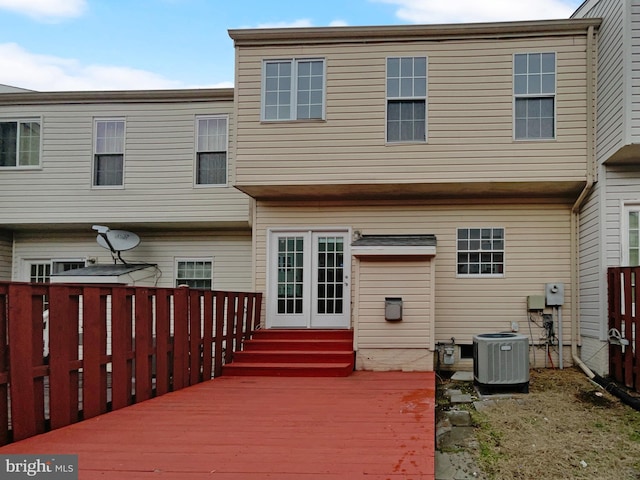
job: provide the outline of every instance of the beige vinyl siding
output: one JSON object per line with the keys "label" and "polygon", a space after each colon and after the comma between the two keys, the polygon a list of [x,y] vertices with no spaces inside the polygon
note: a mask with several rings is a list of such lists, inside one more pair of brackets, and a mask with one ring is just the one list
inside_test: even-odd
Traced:
{"label": "beige vinyl siding", "polygon": [[[296,46],[243,47],[239,50],[237,88],[238,134],[243,140],[238,147],[237,182],[239,186],[264,184],[295,185],[341,183],[410,183],[420,179],[420,183],[499,181],[574,181],[584,179],[586,148],[586,41],[584,36],[547,38],[421,42],[417,41],[336,45],[332,44]],[[326,59],[326,122],[260,122],[261,68],[263,58],[321,57]],[[557,139],[552,141],[513,141],[513,112],[512,65],[515,52],[557,52]],[[385,66],[387,56],[428,56],[427,124],[428,144],[385,144]]]}
{"label": "beige vinyl siding", "polygon": [[0,281],[11,281],[12,256],[13,244],[12,234],[8,232],[0,231]]}
{"label": "beige vinyl siding", "polygon": [[[355,284],[354,288],[355,292],[354,306],[358,320],[355,331],[357,349],[365,348],[402,348],[433,349],[434,345],[432,265],[429,258],[419,259],[408,257],[401,260],[391,257],[383,258],[362,257],[357,260],[354,274]],[[403,298],[402,320],[392,322],[384,320],[385,297]]]}
{"label": "beige vinyl siding", "polygon": [[[14,169],[0,169],[0,201],[3,205],[0,224],[85,223],[134,222],[138,223],[179,222],[225,223],[229,225],[248,225],[248,197],[233,188],[235,125],[232,113],[233,101],[168,103],[98,103],[76,104],[0,105],[0,118],[16,116],[42,118],[42,145],[41,168],[36,170]],[[229,185],[224,187],[194,187],[195,137],[195,115],[229,114]],[[126,121],[124,172],[124,188],[92,188],[93,138],[94,118],[122,118]]]}
{"label": "beige vinyl siding", "polygon": [[[258,202],[255,229],[256,291],[265,291],[266,235],[269,228],[282,227],[310,228],[322,226],[349,227],[364,234],[434,234],[437,239],[437,253],[435,259],[435,341],[449,342],[452,335],[458,343],[471,344],[473,334],[509,330],[513,321],[519,322],[522,333],[528,334],[526,303],[526,296],[544,294],[544,283],[549,282],[565,282],[565,302],[563,313],[565,329],[564,338],[569,340],[570,320],[572,315],[570,273],[570,206],[557,204],[519,205],[512,203],[494,204],[444,202],[418,203],[341,204],[328,202],[290,206],[274,203]],[[456,227],[488,227],[504,227],[506,239],[505,278],[456,278]]]}
{"label": "beige vinyl siding", "polygon": [[[168,232],[138,232],[141,239],[140,245],[131,251],[122,252],[123,259],[129,263],[152,263],[158,265],[159,275],[157,287],[175,287],[175,258],[211,258],[213,262],[213,289],[233,291],[251,291],[252,286],[251,263],[251,235],[246,232],[217,232],[213,231],[183,232],[166,231]],[[25,232],[16,234],[15,257],[13,276],[14,281],[27,281],[25,266],[28,260],[67,259],[84,259],[95,258],[98,264],[108,264],[113,263],[110,253],[97,245],[94,234],[82,232],[70,233]]]}

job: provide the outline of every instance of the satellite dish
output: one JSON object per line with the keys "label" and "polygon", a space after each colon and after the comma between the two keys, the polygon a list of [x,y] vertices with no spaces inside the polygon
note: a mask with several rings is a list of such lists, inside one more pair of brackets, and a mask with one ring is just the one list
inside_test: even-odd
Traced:
{"label": "satellite dish", "polygon": [[108,230],[107,232],[101,233],[97,236],[97,243],[102,247],[109,250],[117,252],[130,250],[139,245],[140,241],[139,236],[132,232],[121,230]]}

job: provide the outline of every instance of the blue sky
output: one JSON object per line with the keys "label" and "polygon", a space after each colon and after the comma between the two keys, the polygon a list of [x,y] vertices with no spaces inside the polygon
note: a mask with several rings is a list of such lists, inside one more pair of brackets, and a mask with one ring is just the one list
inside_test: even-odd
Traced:
{"label": "blue sky", "polygon": [[318,2],[298,0],[0,0],[0,83],[41,91],[233,87],[233,44],[226,31],[233,28],[265,28],[299,26],[419,24],[473,22],[566,18],[581,4],[583,0],[325,0]]}

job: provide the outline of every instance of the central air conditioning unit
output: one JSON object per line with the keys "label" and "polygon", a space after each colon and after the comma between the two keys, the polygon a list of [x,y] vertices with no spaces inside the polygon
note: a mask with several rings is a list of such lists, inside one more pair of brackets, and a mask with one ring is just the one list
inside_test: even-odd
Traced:
{"label": "central air conditioning unit", "polygon": [[489,333],[473,336],[474,381],[481,393],[487,393],[491,391],[515,390],[524,393],[528,393],[529,387],[529,340],[526,336],[514,333]]}

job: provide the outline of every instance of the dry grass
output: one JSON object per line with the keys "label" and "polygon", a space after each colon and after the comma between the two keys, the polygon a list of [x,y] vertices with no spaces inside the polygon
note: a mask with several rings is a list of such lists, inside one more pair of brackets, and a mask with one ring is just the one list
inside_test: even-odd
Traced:
{"label": "dry grass", "polygon": [[580,371],[575,369],[553,370],[548,369],[531,372],[530,393],[511,400],[501,400],[473,414],[474,422],[478,428],[477,436],[479,447],[475,454],[479,467],[489,479],[640,479],[640,412],[626,406],[594,384]]}

